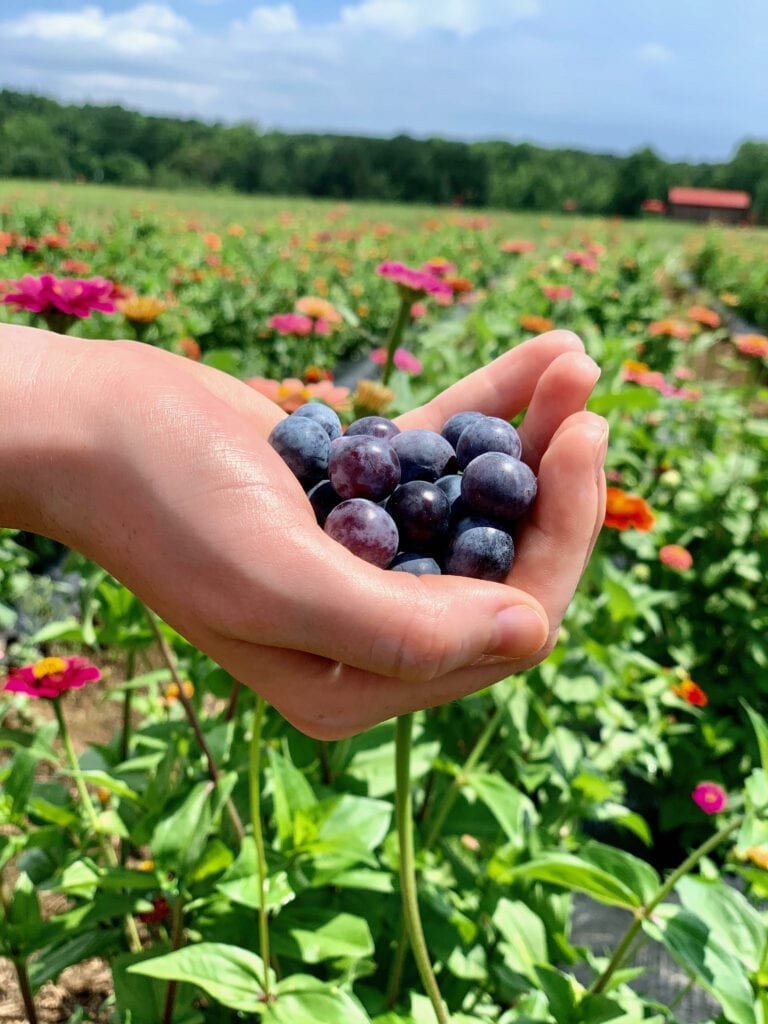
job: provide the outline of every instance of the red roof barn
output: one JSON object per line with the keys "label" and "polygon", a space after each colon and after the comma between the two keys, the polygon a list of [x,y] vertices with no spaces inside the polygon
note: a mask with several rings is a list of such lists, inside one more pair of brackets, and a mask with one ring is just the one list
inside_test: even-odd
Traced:
{"label": "red roof barn", "polygon": [[746,222],[752,198],[747,192],[731,190],[685,187],[672,187],[668,193],[668,213],[672,218],[700,221],[716,220],[733,224]]}

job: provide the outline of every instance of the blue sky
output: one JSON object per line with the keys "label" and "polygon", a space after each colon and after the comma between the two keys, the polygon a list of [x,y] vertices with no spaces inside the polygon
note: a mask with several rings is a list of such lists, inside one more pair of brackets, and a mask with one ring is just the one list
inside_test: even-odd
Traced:
{"label": "blue sky", "polygon": [[392,135],[400,132],[463,139],[498,138],[622,153],[650,144],[668,159],[726,160],[744,138],[768,138],[768,4],[765,0],[633,0],[281,0],[259,3],[242,0],[24,0],[0,0],[0,85],[72,101],[117,102],[142,111],[225,121],[251,120],[266,128]]}

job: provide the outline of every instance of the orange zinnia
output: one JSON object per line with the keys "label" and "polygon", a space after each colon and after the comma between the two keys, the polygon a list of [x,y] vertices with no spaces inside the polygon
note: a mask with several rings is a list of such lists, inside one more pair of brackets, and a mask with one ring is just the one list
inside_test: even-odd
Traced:
{"label": "orange zinnia", "polygon": [[679,571],[686,571],[692,567],[693,563],[693,558],[690,552],[686,548],[681,545],[675,544],[670,544],[662,547],[659,552],[659,560],[665,565]]}
{"label": "orange zinnia", "polygon": [[720,326],[721,320],[719,314],[715,311],[707,307],[699,305],[694,305],[688,309],[687,314],[689,318],[703,325],[714,329]]}
{"label": "orange zinnia", "polygon": [[330,302],[323,298],[318,296],[305,296],[298,299],[295,304],[295,308],[302,314],[316,320],[323,320],[327,323],[332,324],[337,324],[341,323],[342,319],[341,315],[338,311]]}
{"label": "orange zinnia", "polygon": [[520,326],[524,329],[536,333],[543,333],[554,328],[554,323],[551,319],[535,314],[523,314],[519,320]]}
{"label": "orange zinnia", "polygon": [[768,337],[758,334],[740,334],[735,336],[733,340],[735,345],[742,354],[758,357],[768,357]]}
{"label": "orange zinnia", "polygon": [[647,503],[644,499],[636,495],[629,494],[617,487],[608,487],[606,510],[604,525],[621,531],[629,529],[634,529],[644,532],[650,531],[655,521],[655,517]]}

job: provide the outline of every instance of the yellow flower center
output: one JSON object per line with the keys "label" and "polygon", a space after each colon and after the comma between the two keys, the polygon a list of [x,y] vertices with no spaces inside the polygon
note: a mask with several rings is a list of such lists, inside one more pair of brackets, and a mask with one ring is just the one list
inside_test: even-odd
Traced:
{"label": "yellow flower center", "polygon": [[63,673],[66,669],[66,663],[61,657],[48,657],[40,660],[33,665],[33,675],[36,680],[40,680],[52,675]]}

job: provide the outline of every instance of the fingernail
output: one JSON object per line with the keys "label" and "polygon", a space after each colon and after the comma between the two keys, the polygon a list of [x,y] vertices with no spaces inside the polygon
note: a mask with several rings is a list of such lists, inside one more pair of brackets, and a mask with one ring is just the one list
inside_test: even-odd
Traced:
{"label": "fingernail", "polygon": [[514,658],[531,654],[539,650],[546,641],[548,633],[548,624],[531,606],[519,605],[506,608],[496,615],[496,639],[494,648],[485,653],[492,655]]}
{"label": "fingernail", "polygon": [[595,469],[597,474],[601,473],[603,469],[606,456],[609,437],[609,429],[606,423],[601,437],[597,441],[595,449]]}

